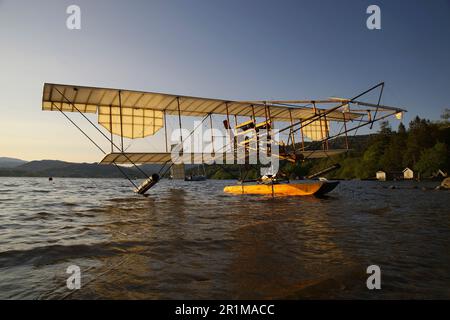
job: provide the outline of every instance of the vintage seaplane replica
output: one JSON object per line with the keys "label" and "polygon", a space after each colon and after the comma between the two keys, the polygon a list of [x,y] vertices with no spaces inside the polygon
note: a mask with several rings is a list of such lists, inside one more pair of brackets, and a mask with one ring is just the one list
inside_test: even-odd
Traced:
{"label": "vintage seaplane replica", "polygon": [[[117,89],[89,87],[46,83],[43,89],[42,109],[46,111],[59,111],[105,155],[99,164],[115,165],[133,185],[137,194],[144,194],[158,182],[174,166],[205,163],[221,165],[238,164],[248,169],[250,165],[261,165],[261,159],[271,159],[263,164],[260,178],[246,180],[242,173],[237,185],[227,186],[223,191],[231,194],[288,195],[296,196],[313,195],[322,195],[334,189],[338,183],[316,178],[332,169],[339,168],[337,164],[304,180],[292,182],[282,172],[274,170],[274,162],[289,162],[295,165],[309,159],[328,157],[350,151],[348,135],[365,126],[373,127],[373,123],[394,115],[400,120],[404,109],[380,104],[385,83],[380,83],[352,98],[332,98],[320,100],[260,101],[236,101]],[[217,146],[218,135],[212,129],[209,150],[188,148],[197,130],[209,122],[210,130],[218,120],[225,133],[223,143]],[[124,140],[156,138],[157,134],[166,145],[161,150],[150,152],[129,152],[124,146]],[[94,141],[67,113],[77,113],[93,127],[110,147],[110,152]],[[167,122],[170,117],[178,123],[179,137],[176,144],[168,143],[168,127]],[[144,181],[139,185],[125,173],[123,165],[133,166],[145,177]],[[161,164],[160,172],[150,174],[143,171],[143,164]],[[182,124],[197,119],[197,124],[186,134]],[[377,102],[363,102],[360,97],[376,93]],[[333,140],[340,137],[344,144],[342,148],[329,148]]]}

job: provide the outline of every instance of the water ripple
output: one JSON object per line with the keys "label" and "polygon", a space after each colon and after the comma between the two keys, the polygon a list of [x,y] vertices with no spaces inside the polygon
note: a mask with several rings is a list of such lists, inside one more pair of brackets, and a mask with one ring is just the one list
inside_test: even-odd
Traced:
{"label": "water ripple", "polygon": [[[221,191],[228,181],[209,181],[198,183],[162,180],[146,197],[134,195],[121,179],[55,179],[51,182],[43,178],[1,178],[0,186],[0,298],[38,299],[87,298],[163,299],[204,298],[212,299],[237,298],[261,299],[272,298],[449,298],[450,268],[450,230],[449,191],[422,190],[427,184],[417,186],[413,183],[398,183],[397,189],[388,189],[389,183],[356,181],[343,183],[326,198],[292,197],[230,196]],[[365,288],[366,269],[369,264],[379,264],[383,271],[383,291],[374,294]],[[80,265],[83,273],[83,288],[72,294],[65,288],[66,268],[72,264]]]}

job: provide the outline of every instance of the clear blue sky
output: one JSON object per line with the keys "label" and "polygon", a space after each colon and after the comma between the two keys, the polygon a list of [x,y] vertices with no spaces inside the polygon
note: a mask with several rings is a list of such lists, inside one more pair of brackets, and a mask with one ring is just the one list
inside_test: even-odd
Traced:
{"label": "clear blue sky", "polygon": [[[79,1],[10,1],[0,0],[0,155],[27,159],[59,159],[75,161],[98,161],[101,156],[60,114],[41,111],[42,84],[48,82],[113,87],[232,99],[272,99],[319,98],[333,96],[351,96],[380,81],[385,81],[387,85],[383,102],[408,108],[406,123],[415,115],[437,120],[444,108],[450,106],[450,0],[418,1],[313,0],[303,1],[237,1],[233,0],[183,1]],[[72,4],[80,5],[82,14],[82,30],[66,29],[66,7]],[[382,29],[373,31],[366,29],[366,7],[371,4],[380,5]]]}

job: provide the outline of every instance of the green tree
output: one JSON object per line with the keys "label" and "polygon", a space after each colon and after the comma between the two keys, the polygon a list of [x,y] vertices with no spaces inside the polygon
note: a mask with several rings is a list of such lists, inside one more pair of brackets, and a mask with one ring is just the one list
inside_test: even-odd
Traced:
{"label": "green tree", "polygon": [[340,179],[350,179],[361,178],[363,174],[359,174],[362,169],[361,162],[359,158],[353,157],[348,157],[341,161],[341,168],[337,171],[335,176]]}
{"label": "green tree", "polygon": [[[315,168],[311,170],[311,163],[305,162],[298,162],[295,164],[289,162],[282,167],[282,172],[284,172],[291,179],[300,178],[305,176],[312,171],[316,169],[317,168]],[[318,167],[320,167],[322,163],[320,163]]]}
{"label": "green tree", "polygon": [[419,159],[421,155],[422,150],[432,147],[435,143],[437,139],[438,134],[437,130],[437,126],[432,124],[429,120],[421,119],[417,116],[414,120],[410,122],[408,136],[406,144],[406,148],[403,159],[403,166],[409,166],[414,167]]}
{"label": "green tree", "polygon": [[389,123],[389,121],[385,120],[387,121],[383,121],[380,123],[380,127],[379,134],[385,137],[390,136],[392,133],[392,129]]}
{"label": "green tree", "polygon": [[369,142],[368,147],[363,154],[361,161],[361,165],[356,168],[356,173],[359,178],[365,179],[374,177],[376,172],[381,169],[385,169],[385,161],[389,167],[390,160],[385,158],[385,153],[393,137],[393,133],[388,121],[383,121],[380,125],[380,129],[377,135],[374,135]]}
{"label": "green tree", "polygon": [[385,148],[384,153],[381,159],[381,168],[386,171],[397,171],[402,169],[403,157],[404,152],[406,148],[407,138],[407,134],[405,126],[401,122],[398,129],[397,133],[392,133],[388,143]]}
{"label": "green tree", "polygon": [[421,152],[421,155],[419,160],[414,167],[417,171],[421,173],[421,175],[426,177],[431,175],[439,169],[448,170],[448,148],[446,144],[441,142],[437,142],[432,148],[426,149]]}
{"label": "green tree", "polygon": [[402,122],[399,125],[397,132],[399,135],[406,138],[407,135],[406,128]]}
{"label": "green tree", "polygon": [[215,173],[213,174],[211,178],[214,179],[222,180],[235,179],[235,178],[231,173],[226,171],[219,167],[216,167],[217,169]]}

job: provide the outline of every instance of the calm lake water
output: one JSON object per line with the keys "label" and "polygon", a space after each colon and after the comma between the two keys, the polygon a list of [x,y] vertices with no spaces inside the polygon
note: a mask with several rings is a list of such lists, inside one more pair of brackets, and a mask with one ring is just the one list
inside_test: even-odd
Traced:
{"label": "calm lake water", "polygon": [[[223,186],[234,182],[219,181],[191,182],[163,180],[144,197],[133,194],[127,181],[116,179],[56,179],[51,182],[43,178],[0,178],[0,298],[29,299],[171,299],[308,298],[360,298],[364,299],[381,298],[450,298],[450,191],[421,190],[425,186],[436,186],[437,182],[424,184],[415,183],[356,181],[342,182],[325,200],[312,197],[269,198],[257,196],[233,196],[222,193]],[[380,266],[382,273],[382,290],[370,292],[366,287],[366,268],[373,264]],[[66,268],[70,265],[79,265],[82,273],[81,290],[71,291],[66,288]],[[388,189],[393,184],[402,188]]]}

